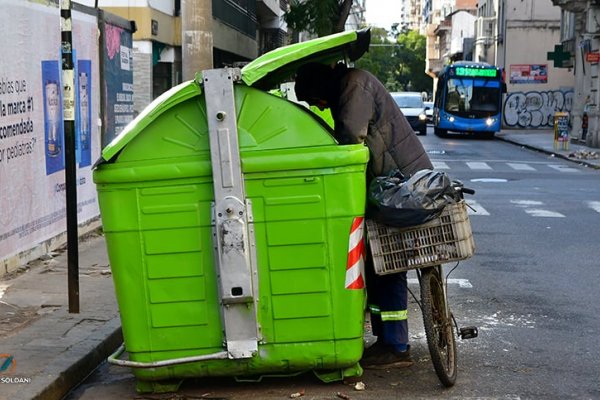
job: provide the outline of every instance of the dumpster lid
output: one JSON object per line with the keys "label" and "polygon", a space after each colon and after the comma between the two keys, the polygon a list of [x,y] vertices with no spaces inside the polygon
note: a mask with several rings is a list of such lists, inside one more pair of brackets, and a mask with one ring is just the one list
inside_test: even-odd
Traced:
{"label": "dumpster lid", "polygon": [[292,76],[300,66],[309,62],[332,62],[337,61],[347,56],[351,61],[355,61],[367,51],[370,43],[370,28],[356,31],[347,31],[323,37],[278,48],[265,54],[246,65],[241,71],[241,78],[245,84],[264,90],[268,90]]}
{"label": "dumpster lid", "polygon": [[[361,57],[368,49],[370,41],[370,29],[365,29],[354,31],[347,31],[275,49],[261,56],[245,66],[241,71],[241,79],[246,85],[265,90],[271,89],[278,84],[294,75],[297,69],[302,65],[309,62],[333,62],[347,57],[352,61]],[[95,164],[94,168],[100,164],[111,161],[124,147],[154,120],[160,116],[164,111],[183,101],[200,94],[202,90],[196,79],[177,85],[158,97],[147,107],[110,143],[102,151],[101,156]]]}
{"label": "dumpster lid", "polygon": [[176,104],[199,94],[201,90],[198,84],[192,80],[180,84],[170,89],[158,97],[147,107],[132,121],[125,127],[121,133],[117,136],[102,150],[100,159],[94,164],[93,168],[102,163],[109,161],[115,156],[134,138],[146,127],[166,110],[172,107]]}

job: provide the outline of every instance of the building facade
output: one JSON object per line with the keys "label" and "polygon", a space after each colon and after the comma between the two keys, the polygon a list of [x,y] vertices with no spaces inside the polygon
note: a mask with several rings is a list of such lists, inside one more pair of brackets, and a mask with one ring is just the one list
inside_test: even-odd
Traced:
{"label": "building facade", "polygon": [[287,43],[287,28],[281,17],[288,5],[288,0],[76,0],[85,5],[98,7],[136,23],[137,31],[134,35],[133,63],[134,67],[134,107],[137,113],[144,109],[152,100],[171,87],[185,80],[193,79],[194,73],[203,69],[233,65],[249,61],[264,53]]}
{"label": "building facade", "polygon": [[[446,16],[440,13],[439,22],[435,21],[435,11],[431,12],[432,22],[427,27],[428,50],[426,72],[434,78],[444,66],[453,61],[463,59],[489,63],[505,69],[507,92],[504,99],[503,129],[552,129],[555,112],[572,112],[575,80],[572,69],[556,67],[553,59],[557,54],[555,47],[561,41],[561,9],[553,5],[551,0],[482,0],[478,2],[464,0],[454,2],[452,9]],[[473,16],[468,17],[464,14],[459,18],[459,6]],[[447,4],[437,3],[444,11]],[[472,31],[472,38],[467,37]]]}
{"label": "building facade", "polygon": [[562,61],[562,66],[574,70],[575,84],[571,114],[571,121],[570,136],[572,140],[597,148],[600,147],[600,93],[599,65],[600,59],[600,1],[576,0],[567,1],[563,0],[553,0],[553,4],[561,8],[561,27],[560,42],[561,48],[565,55]]}

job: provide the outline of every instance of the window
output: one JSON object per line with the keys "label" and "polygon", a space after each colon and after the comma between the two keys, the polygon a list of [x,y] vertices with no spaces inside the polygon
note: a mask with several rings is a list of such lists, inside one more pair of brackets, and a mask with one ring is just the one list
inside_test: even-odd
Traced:
{"label": "window", "polygon": [[566,10],[562,9],[561,14],[561,29],[560,38],[561,42],[570,40],[575,38],[575,14]]}
{"label": "window", "polygon": [[476,117],[483,117],[491,113],[494,114],[499,111],[500,82],[496,80],[475,79],[465,78],[450,78],[447,83],[447,93],[445,106],[445,110],[454,114],[463,116],[472,115]]}

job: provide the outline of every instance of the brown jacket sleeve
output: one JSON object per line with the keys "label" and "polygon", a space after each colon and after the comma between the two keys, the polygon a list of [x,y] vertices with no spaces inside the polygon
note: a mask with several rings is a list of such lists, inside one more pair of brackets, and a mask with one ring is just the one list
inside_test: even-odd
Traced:
{"label": "brown jacket sleeve", "polygon": [[366,87],[362,82],[354,81],[349,81],[345,86],[341,88],[340,100],[337,106],[337,117],[335,123],[335,134],[336,138],[340,144],[353,144],[364,143],[367,137],[371,117],[374,112],[374,98],[370,88]]}

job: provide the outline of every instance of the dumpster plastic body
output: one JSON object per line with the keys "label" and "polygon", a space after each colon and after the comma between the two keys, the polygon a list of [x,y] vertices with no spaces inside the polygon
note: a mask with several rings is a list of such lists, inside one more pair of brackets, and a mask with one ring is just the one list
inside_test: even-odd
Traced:
{"label": "dumpster plastic body", "polygon": [[[252,235],[250,245],[256,265],[252,273],[253,297],[248,304],[256,321],[257,350],[249,357],[235,357],[180,363],[154,368],[133,368],[139,391],[173,390],[168,382],[189,377],[222,376],[242,377],[315,371],[328,381],[361,373],[359,362],[363,349],[365,290],[346,287],[351,225],[364,214],[366,194],[365,173],[369,150],[363,145],[340,146],[335,142],[328,127],[301,106],[238,82],[233,87],[241,166],[246,200],[249,205],[248,230]],[[206,101],[204,88],[197,80],[181,84],[158,98],[107,147],[94,172],[103,224],[121,318],[124,340],[129,360],[143,364],[225,352],[228,333],[224,321],[224,310],[228,308],[219,289],[219,273],[216,264],[214,193]]]}

